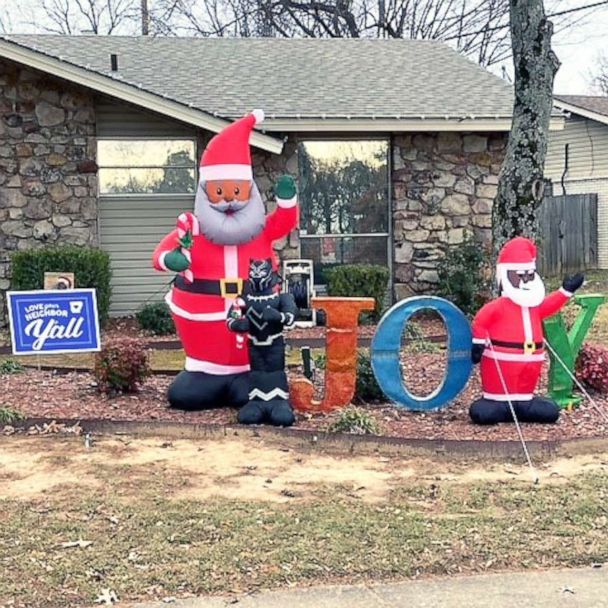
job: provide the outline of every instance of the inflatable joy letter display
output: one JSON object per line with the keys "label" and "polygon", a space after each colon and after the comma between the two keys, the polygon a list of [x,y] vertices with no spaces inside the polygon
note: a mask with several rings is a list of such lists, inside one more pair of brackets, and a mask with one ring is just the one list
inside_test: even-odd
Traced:
{"label": "inflatable joy letter display", "polygon": [[[201,158],[200,179],[193,212],[179,215],[176,229],[164,237],[153,254],[154,268],[178,274],[166,299],[186,355],[185,368],[170,385],[168,397],[171,406],[188,410],[222,406],[249,407],[242,411],[242,422],[292,425],[292,410],[326,412],[349,405],[356,387],[358,319],[360,312],[374,309],[373,298],[315,298],[311,305],[325,310],[327,318],[325,393],[321,401],[315,401],[313,384],[305,378],[297,378],[288,387],[284,370],[283,326],[293,324],[296,308],[278,298],[274,283],[267,293],[252,293],[252,260],[267,262],[267,277],[274,277],[278,265],[272,243],[288,235],[298,224],[298,210],[295,181],[289,175],[278,178],[275,187],[277,210],[266,216],[263,200],[253,179],[249,141],[253,128],[263,120],[263,111],[257,110],[231,124],[210,141]],[[446,299],[421,296],[400,301],[383,316],[373,340],[371,350],[372,367],[382,391],[397,405],[413,410],[433,410],[446,406],[467,385],[473,363],[480,363],[483,396],[470,407],[471,419],[480,424],[511,421],[511,405],[522,421],[555,422],[560,412],[555,401],[535,396],[544,354],[543,320],[556,351],[571,368],[593,315],[604,299],[600,296],[579,300],[584,309],[581,319],[568,334],[562,322],[553,317],[583,283],[583,276],[565,277],[561,289],[545,297],[544,285],[536,271],[536,246],[526,238],[518,237],[506,243],[499,256],[497,270],[500,297],[481,308],[470,327],[464,315]],[[443,318],[448,334],[448,362],[446,375],[434,392],[424,398],[412,395],[401,379],[400,342],[404,327],[415,312],[427,309],[436,311]],[[550,393],[561,404],[572,401],[571,384],[554,364],[550,373]],[[266,335],[266,326],[249,331],[257,313],[267,316],[259,323],[272,323],[273,334]],[[231,313],[247,315],[248,321],[230,328]],[[252,373],[250,356],[257,357]]]}
{"label": "inflatable joy letter display", "polygon": [[[411,410],[434,410],[444,407],[460,393],[466,385],[470,375],[472,366],[470,353],[471,339],[471,331],[468,321],[462,312],[453,304],[441,298],[420,296],[407,299],[398,303],[389,310],[382,319],[373,338],[371,350],[371,358],[373,370],[379,385],[383,392],[396,404]],[[447,371],[442,382],[434,392],[425,397],[418,397],[411,394],[402,380],[400,359],[401,337],[408,321],[413,314],[423,310],[433,310],[439,314],[445,323],[448,335]]]}

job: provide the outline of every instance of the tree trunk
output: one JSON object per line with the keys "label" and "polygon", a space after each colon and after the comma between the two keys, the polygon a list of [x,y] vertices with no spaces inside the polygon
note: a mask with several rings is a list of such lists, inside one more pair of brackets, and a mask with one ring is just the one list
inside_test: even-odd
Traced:
{"label": "tree trunk", "polygon": [[552,104],[553,81],[560,64],[550,45],[554,26],[546,17],[542,0],[510,0],[510,20],[514,68],[514,104],[512,126],[493,210],[493,237],[494,249],[497,253],[504,243],[515,236],[536,238],[538,225],[537,209],[542,201],[544,193],[544,169]]}

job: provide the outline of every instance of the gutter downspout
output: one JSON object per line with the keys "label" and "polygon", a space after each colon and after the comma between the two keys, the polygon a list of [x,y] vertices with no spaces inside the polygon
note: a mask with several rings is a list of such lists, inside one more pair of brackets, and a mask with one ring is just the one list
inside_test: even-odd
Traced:
{"label": "gutter downspout", "polygon": [[567,174],[569,170],[569,143],[566,142],[564,152],[564,170],[561,177],[561,183],[563,194],[563,196],[566,196],[566,192],[565,179]]}

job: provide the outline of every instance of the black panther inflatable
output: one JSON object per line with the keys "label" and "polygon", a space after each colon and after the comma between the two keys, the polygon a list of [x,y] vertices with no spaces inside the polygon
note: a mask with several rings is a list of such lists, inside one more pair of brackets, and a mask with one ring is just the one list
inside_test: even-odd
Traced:
{"label": "black panther inflatable", "polygon": [[271,259],[265,260],[251,260],[250,264],[248,288],[242,297],[238,299],[229,314],[227,322],[229,330],[247,335],[251,368],[250,379],[249,402],[239,411],[238,421],[243,424],[258,424],[267,423],[277,426],[291,426],[296,419],[289,401],[287,377],[285,371],[285,344],[282,332],[285,326],[290,326],[294,323],[298,310],[292,295],[278,293],[277,288],[281,280],[273,270]]}

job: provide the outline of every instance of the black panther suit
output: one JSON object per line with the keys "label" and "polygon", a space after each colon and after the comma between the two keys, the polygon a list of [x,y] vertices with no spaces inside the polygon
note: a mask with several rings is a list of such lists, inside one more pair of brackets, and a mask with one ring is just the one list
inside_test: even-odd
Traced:
{"label": "black panther suit", "polygon": [[296,419],[289,401],[289,392],[285,367],[285,342],[283,336],[283,328],[294,323],[298,310],[293,297],[289,294],[281,294],[276,291],[276,286],[280,280],[272,268],[271,260],[252,260],[250,265],[248,289],[232,309],[227,322],[230,330],[248,335],[248,345],[251,364],[249,402],[239,411],[238,419],[241,424],[256,424],[267,423],[279,426],[291,426]]}

